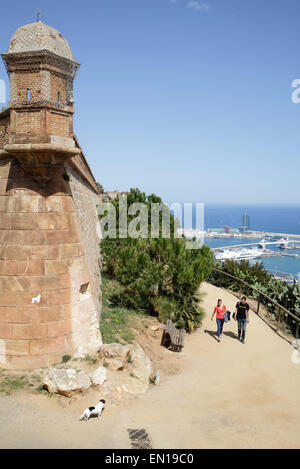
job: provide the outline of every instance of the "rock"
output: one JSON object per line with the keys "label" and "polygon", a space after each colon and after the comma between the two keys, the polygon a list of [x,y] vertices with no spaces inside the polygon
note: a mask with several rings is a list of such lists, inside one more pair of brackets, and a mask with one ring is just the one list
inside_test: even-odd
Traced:
{"label": "rock", "polygon": [[128,377],[124,384],[123,383],[122,387],[127,393],[136,394],[144,393],[146,392],[148,388],[148,384],[146,384],[142,381],[136,378],[132,377]]}
{"label": "rock", "polygon": [[104,367],[100,366],[91,374],[90,375],[91,380],[93,385],[103,385],[104,383],[107,379],[107,369]]}
{"label": "rock", "polygon": [[104,385],[104,391],[106,398],[107,399],[112,403],[117,404],[120,399],[122,396],[123,389],[118,383],[112,382],[106,382]]}
{"label": "rock", "polygon": [[97,342],[96,342],[81,346],[74,352],[73,357],[73,358],[78,359],[82,359],[86,357],[87,356],[93,356],[98,353],[101,346],[101,344]]}
{"label": "rock", "polygon": [[129,347],[116,343],[110,344],[103,344],[100,348],[100,352],[99,350],[100,357],[104,359],[104,361],[108,364],[109,368],[115,371],[122,370],[125,366],[127,362],[129,357],[130,351]]}
{"label": "rock", "polygon": [[150,360],[142,348],[139,344],[135,344],[132,348],[131,352],[132,372],[132,376],[128,377],[122,387],[125,391],[132,394],[136,394],[143,393],[147,391],[152,373],[152,366]]}
{"label": "rock", "polygon": [[74,369],[61,369],[51,368],[47,374],[44,378],[43,383],[43,387],[51,393],[57,393],[69,397],[73,396],[73,395],[89,388],[92,384],[88,376],[82,371],[78,372]]}
{"label": "rock", "polygon": [[153,371],[151,362],[149,358],[145,353],[141,346],[139,344],[135,344],[132,349],[131,354],[131,358],[133,369],[133,373],[135,377],[144,383],[148,386],[151,375]]}
{"label": "rock", "polygon": [[151,326],[151,330],[155,332],[159,330],[160,328],[159,324],[158,326]]}
{"label": "rock", "polygon": [[77,377],[81,386],[82,389],[85,390],[89,389],[90,386],[91,388],[92,383],[90,377],[83,371],[79,371],[77,375]]}

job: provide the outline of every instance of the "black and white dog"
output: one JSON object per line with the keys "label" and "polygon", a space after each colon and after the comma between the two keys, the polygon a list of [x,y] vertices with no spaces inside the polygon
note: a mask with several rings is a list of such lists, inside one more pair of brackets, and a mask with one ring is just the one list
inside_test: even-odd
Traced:
{"label": "black and white dog", "polygon": [[101,399],[98,404],[94,407],[89,407],[85,409],[83,413],[80,417],[79,420],[83,420],[87,421],[91,416],[97,416],[99,420],[104,407],[106,401],[103,399]]}

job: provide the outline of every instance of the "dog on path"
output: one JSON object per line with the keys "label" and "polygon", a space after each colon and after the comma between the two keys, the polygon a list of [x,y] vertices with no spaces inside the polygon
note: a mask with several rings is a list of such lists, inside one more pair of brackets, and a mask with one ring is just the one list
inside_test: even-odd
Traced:
{"label": "dog on path", "polygon": [[101,399],[98,404],[94,407],[90,407],[86,408],[82,414],[79,419],[80,421],[83,420],[88,421],[91,416],[97,416],[99,420],[104,407],[106,401],[103,399]]}

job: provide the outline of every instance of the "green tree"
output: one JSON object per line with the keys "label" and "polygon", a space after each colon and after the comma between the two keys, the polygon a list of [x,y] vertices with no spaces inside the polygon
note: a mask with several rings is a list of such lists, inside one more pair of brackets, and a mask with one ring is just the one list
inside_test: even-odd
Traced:
{"label": "green tree", "polygon": [[103,186],[98,182],[96,182],[96,184],[98,191],[99,194],[103,194],[104,192]]}
{"label": "green tree", "polygon": [[[186,243],[184,239],[175,237],[176,221],[166,206],[170,220],[170,238],[163,237],[162,212],[159,216],[158,237],[150,237],[151,225],[151,204],[161,204],[162,200],[154,194],[148,196],[137,189],[131,189],[127,197],[127,208],[134,203],[142,203],[147,207],[148,227],[149,238],[137,237],[119,238],[119,196],[113,203],[117,214],[116,239],[107,238],[102,241],[101,246],[104,261],[108,274],[119,281],[123,290],[109,299],[116,304],[122,304],[128,308],[145,311],[159,316],[161,320],[166,321],[170,317],[179,326],[191,331],[200,324],[203,314],[200,305],[200,298],[198,293],[201,282],[209,277],[213,263],[213,255],[210,249],[205,246],[199,249],[186,249]],[[134,219],[137,215],[127,215],[127,226]]]}

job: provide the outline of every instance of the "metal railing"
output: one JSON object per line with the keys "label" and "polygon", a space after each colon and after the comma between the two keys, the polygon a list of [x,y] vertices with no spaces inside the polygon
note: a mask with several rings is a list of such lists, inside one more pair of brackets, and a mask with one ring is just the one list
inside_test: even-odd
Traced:
{"label": "metal railing", "polygon": [[[275,331],[278,332],[281,322],[283,315],[288,316],[297,323],[296,328],[296,336],[297,344],[299,344],[299,338],[300,318],[288,310],[257,288],[251,285],[245,281],[228,273],[221,270],[217,268],[212,268],[212,271],[214,271],[231,278],[238,282],[239,282],[239,295],[236,296],[240,297],[244,296],[242,285],[243,285],[250,289],[252,292],[254,291],[258,293],[258,297],[254,297],[253,299],[257,300],[257,306],[258,307],[254,308],[249,305],[251,309],[259,316],[260,305],[265,303],[262,302],[262,296],[269,301],[267,302],[273,304],[277,313],[276,322],[276,326]],[[237,293],[236,291],[232,293]]]}

